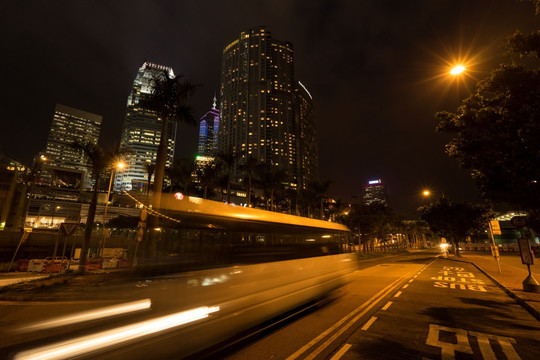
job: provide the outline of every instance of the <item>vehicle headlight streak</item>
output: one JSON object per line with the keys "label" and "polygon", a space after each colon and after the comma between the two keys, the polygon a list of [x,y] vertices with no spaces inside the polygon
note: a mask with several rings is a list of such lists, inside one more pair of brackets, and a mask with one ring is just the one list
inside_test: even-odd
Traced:
{"label": "vehicle headlight streak", "polygon": [[67,359],[87,353],[99,350],[128,341],[169,329],[202,319],[206,318],[211,314],[220,310],[220,306],[209,307],[205,306],[137,323],[73,339],[21,352],[15,355],[14,359],[21,360],[38,359],[43,360],[56,359],[54,360]]}
{"label": "vehicle headlight streak", "polygon": [[95,310],[82,312],[75,314],[61,317],[46,321],[36,323],[22,328],[23,331],[38,330],[57,327],[97,319],[124,314],[137,311],[146,310],[151,307],[151,299],[143,299],[145,300],[136,301],[102,308]]}

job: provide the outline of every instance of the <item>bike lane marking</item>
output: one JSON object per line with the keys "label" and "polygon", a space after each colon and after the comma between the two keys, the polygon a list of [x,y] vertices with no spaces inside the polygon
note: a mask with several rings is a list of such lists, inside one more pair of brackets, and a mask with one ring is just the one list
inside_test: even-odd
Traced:
{"label": "bike lane marking", "polygon": [[[463,264],[441,259],[431,264],[425,273],[417,278],[399,298],[386,305],[372,316],[379,318],[375,324],[370,324],[369,331],[356,332],[347,340],[347,344],[353,345],[340,357],[345,360],[351,359],[376,357],[380,358],[407,357],[429,360],[440,359],[448,360],[458,358],[463,354],[470,355],[475,359],[507,359],[512,360],[540,358],[540,346],[537,341],[540,336],[538,321],[516,303],[471,264]],[[368,353],[374,349],[379,349],[380,353]],[[421,305],[415,309],[414,303]],[[381,355],[390,353],[392,356]]]}

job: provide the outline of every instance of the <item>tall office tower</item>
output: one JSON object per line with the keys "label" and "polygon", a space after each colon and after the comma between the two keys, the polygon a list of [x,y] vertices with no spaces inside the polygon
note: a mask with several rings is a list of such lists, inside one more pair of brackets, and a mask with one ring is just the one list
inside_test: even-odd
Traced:
{"label": "tall office tower", "polygon": [[[47,183],[59,187],[80,187],[81,175],[82,173],[84,181],[83,187],[87,188],[91,186],[90,176],[87,165],[87,161],[83,152],[74,148],[72,144],[76,142],[81,143],[85,143],[89,142],[97,144],[101,128],[102,116],[59,104],[56,104],[53,119],[48,137],[44,156],[47,159],[43,173]],[[68,170],[74,170],[80,174],[73,179],[73,172]],[[80,184],[76,184],[77,180]]]}
{"label": "tall office tower", "polygon": [[295,110],[297,130],[296,132],[297,146],[297,168],[299,189],[306,190],[309,184],[319,179],[318,156],[318,152],[314,119],[313,112],[313,104],[311,95],[302,83],[298,81],[298,85],[295,90],[296,98],[295,96],[296,103]]}
{"label": "tall office tower", "polygon": [[364,203],[368,205],[375,203],[380,203],[386,205],[389,203],[389,199],[388,192],[386,186],[380,178],[376,180],[370,180],[367,184],[363,185],[364,192],[363,197]]}
{"label": "tall office tower", "polygon": [[[126,114],[121,140],[121,147],[129,151],[125,158],[126,166],[122,171],[118,171],[115,181],[116,190],[127,190],[142,189],[149,181],[145,164],[155,164],[162,127],[162,119],[158,117],[155,111],[144,108],[143,100],[151,96],[154,89],[154,79],[165,76],[171,78],[175,76],[172,68],[147,62],[145,62],[139,69],[135,78],[131,92],[128,98]],[[173,161],[177,126],[175,122],[169,120],[167,130],[167,153],[166,166],[170,166]]]}
{"label": "tall office tower", "polygon": [[252,157],[263,163],[282,168],[286,171],[288,183],[294,187],[298,182],[296,170],[297,155],[296,150],[296,130],[294,110],[295,87],[294,76],[294,56],[292,43],[273,39],[263,26],[242,32],[239,37],[224,48],[223,53],[221,75],[221,118],[218,141],[218,152],[236,155],[237,161],[233,169],[233,179],[238,180],[244,177],[241,166],[248,158]]}
{"label": "tall office tower", "polygon": [[216,109],[216,97],[214,96],[212,109],[211,109],[201,118],[199,126],[199,135],[198,154],[204,156],[215,156],[217,149],[217,143],[219,127],[220,114],[219,109]]}

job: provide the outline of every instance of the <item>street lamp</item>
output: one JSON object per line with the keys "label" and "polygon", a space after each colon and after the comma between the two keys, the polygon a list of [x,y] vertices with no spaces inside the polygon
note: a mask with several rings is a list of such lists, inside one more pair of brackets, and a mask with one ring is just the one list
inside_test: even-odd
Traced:
{"label": "street lamp", "polygon": [[455,66],[450,70],[450,74],[453,75],[459,75],[466,71],[466,67],[463,65],[459,64]]}
{"label": "street lamp", "polygon": [[105,236],[107,235],[108,231],[105,227],[106,220],[109,201],[110,194],[112,185],[112,183],[114,176],[115,169],[122,169],[125,167],[125,163],[121,161],[119,161],[112,167],[111,171],[110,178],[107,195],[103,219],[103,223],[102,244],[100,256],[104,255],[103,254],[103,250],[105,245]]}

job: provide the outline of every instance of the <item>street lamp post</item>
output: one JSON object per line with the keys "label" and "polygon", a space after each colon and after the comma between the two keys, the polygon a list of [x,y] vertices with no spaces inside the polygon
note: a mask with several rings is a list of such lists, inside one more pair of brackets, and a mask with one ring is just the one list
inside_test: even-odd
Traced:
{"label": "street lamp post", "polygon": [[108,230],[105,226],[110,195],[115,169],[122,169],[125,167],[125,163],[119,161],[111,170],[110,178],[107,195],[106,200],[105,208],[103,218],[103,228],[101,245],[100,257],[101,255],[102,258],[105,245],[105,239],[107,235],[108,237]]}

